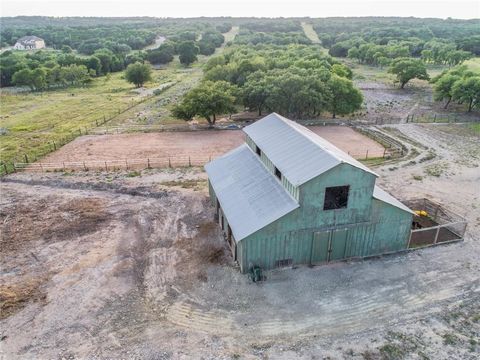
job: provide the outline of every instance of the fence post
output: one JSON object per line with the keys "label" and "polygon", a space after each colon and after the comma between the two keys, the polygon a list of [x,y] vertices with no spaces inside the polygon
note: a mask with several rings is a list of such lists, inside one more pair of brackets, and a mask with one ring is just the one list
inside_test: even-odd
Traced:
{"label": "fence post", "polygon": [[39,164],[42,172],[44,171],[43,168],[41,161]]}
{"label": "fence post", "polygon": [[128,164],[127,159],[125,159],[126,169],[127,171],[128,169]]}
{"label": "fence post", "polygon": [[63,170],[65,173],[65,162],[63,162]]}
{"label": "fence post", "polygon": [[5,173],[8,174],[8,170],[6,164],[5,163],[3,164]]}
{"label": "fence post", "polygon": [[368,150],[367,148],[366,153],[365,159],[367,160],[368,158]]}
{"label": "fence post", "polygon": [[435,112],[434,117],[434,123],[436,123],[437,114]]}
{"label": "fence post", "polygon": [[25,162],[25,163],[29,163],[27,154],[24,154]]}
{"label": "fence post", "polygon": [[189,155],[189,167],[191,167],[191,160]]}
{"label": "fence post", "polygon": [[105,170],[108,171],[107,163],[105,160]]}
{"label": "fence post", "polygon": [[87,171],[86,165],[84,160],[83,163],[84,171]]}
{"label": "fence post", "polygon": [[150,169],[150,161],[148,157],[147,160],[147,169]]}
{"label": "fence post", "polygon": [[53,143],[55,152],[56,150],[56,144],[54,140]]}
{"label": "fence post", "polygon": [[440,226],[438,226],[437,229],[434,241],[434,244],[437,244],[438,237],[440,229]]}
{"label": "fence post", "polygon": [[170,155],[168,158],[168,165],[170,169],[172,167],[171,162]]}

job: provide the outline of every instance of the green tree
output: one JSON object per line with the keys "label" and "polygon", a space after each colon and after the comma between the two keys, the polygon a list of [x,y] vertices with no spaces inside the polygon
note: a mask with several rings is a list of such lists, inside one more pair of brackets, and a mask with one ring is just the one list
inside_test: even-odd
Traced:
{"label": "green tree", "polygon": [[37,68],[33,70],[27,69],[23,69],[15,73],[12,78],[13,83],[20,86],[24,85],[29,87],[32,91],[44,89],[47,85],[47,72],[42,68]]}
{"label": "green tree", "polygon": [[151,73],[151,67],[147,64],[143,64],[138,62],[133,64],[128,65],[127,69],[125,71],[125,79],[129,82],[135,84],[136,88],[142,87],[144,83],[152,80]]}
{"label": "green tree", "polygon": [[177,50],[179,54],[179,58],[181,63],[187,66],[196,61],[197,59],[197,55],[199,52],[199,48],[195,45],[194,41],[182,41],[178,46]]}
{"label": "green tree", "polygon": [[327,85],[331,93],[331,97],[328,106],[328,110],[332,113],[332,117],[335,118],[337,114],[340,115],[346,115],[360,109],[363,101],[363,97],[360,91],[354,87],[352,81],[334,74],[333,74],[327,83]]}
{"label": "green tree", "polygon": [[460,76],[453,75],[447,73],[439,78],[434,84],[434,100],[439,101],[447,100],[444,107],[446,110],[453,97],[453,87],[454,83],[460,79]]}
{"label": "green tree", "polygon": [[86,66],[82,65],[70,65],[70,66],[63,68],[63,76],[64,80],[72,86],[77,85],[82,85],[86,83],[90,78],[90,74]]}
{"label": "green tree", "polygon": [[396,75],[397,80],[400,84],[400,86],[403,90],[404,87],[410,80],[415,78],[423,80],[428,80],[429,78],[425,65],[421,60],[410,58],[398,58],[393,61],[388,71],[390,73]]}
{"label": "green tree", "polygon": [[347,78],[348,79],[352,79],[353,75],[351,69],[346,66],[342,64],[334,64],[331,69],[332,73],[333,73],[341,77]]}
{"label": "green tree", "polygon": [[467,103],[468,108],[468,112],[471,112],[473,108],[477,106],[480,102],[480,76],[473,76],[471,77],[466,77],[457,81],[453,84],[452,91],[452,95],[453,99],[457,100],[463,103]]}
{"label": "green tree", "polygon": [[236,99],[236,94],[238,90],[234,85],[224,81],[204,81],[198,86],[187,93],[179,104],[174,107],[172,114],[177,117],[182,118],[187,121],[192,119],[196,115],[205,118],[212,127],[216,123],[216,115],[230,113],[236,110],[234,106]]}
{"label": "green tree", "polygon": [[260,117],[272,90],[270,82],[265,76],[264,72],[259,71],[250,75],[241,90],[243,103],[245,106],[252,110],[257,110]]}

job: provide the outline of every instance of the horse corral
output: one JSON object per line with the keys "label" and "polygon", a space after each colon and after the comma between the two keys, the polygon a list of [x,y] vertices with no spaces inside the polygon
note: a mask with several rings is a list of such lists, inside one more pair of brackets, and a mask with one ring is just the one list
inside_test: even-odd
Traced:
{"label": "horse corral", "polygon": [[[102,135],[82,136],[47,156],[36,164],[18,164],[18,167],[26,167],[30,170],[38,171],[71,169],[78,170],[101,169],[139,169],[151,167],[190,166],[201,166],[213,159],[238,146],[244,141],[242,130],[200,130],[198,131],[187,131]],[[377,142],[349,127],[343,126],[314,126],[309,128],[355,158],[360,159],[382,157],[387,153],[386,149]]]}

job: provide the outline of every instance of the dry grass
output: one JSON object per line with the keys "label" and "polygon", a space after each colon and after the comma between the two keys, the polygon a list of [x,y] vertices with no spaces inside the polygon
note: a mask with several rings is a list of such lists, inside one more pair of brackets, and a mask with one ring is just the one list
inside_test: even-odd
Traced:
{"label": "dry grass", "polygon": [[29,201],[16,203],[7,209],[4,209],[0,214],[0,228],[2,232],[0,243],[3,253],[13,252],[26,247],[32,241],[40,240],[52,242],[64,239],[70,236],[81,236],[94,231],[102,224],[109,219],[103,201],[97,198],[91,198],[71,199],[67,200],[57,207],[51,206],[53,199],[45,198],[34,201]]}
{"label": "dry grass", "polygon": [[46,296],[40,289],[40,286],[47,280],[44,278],[31,278],[16,284],[0,285],[0,319],[5,319],[23,308],[31,301],[41,301],[45,300]]}
{"label": "dry grass", "polygon": [[169,187],[180,187],[184,189],[194,189],[192,190],[197,191],[201,190],[206,187],[207,181],[202,179],[192,179],[188,180],[184,180],[172,181],[163,182],[159,185],[161,185]]}

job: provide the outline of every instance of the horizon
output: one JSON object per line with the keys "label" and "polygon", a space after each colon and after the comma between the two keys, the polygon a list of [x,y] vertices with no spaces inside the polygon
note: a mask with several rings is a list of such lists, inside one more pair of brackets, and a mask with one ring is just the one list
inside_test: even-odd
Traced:
{"label": "horizon", "polygon": [[140,0],[133,2],[128,1],[102,0],[98,1],[88,0],[84,1],[72,0],[55,1],[41,0],[3,0],[0,9],[1,18],[8,18],[26,16],[39,16],[59,18],[64,17],[123,18],[127,17],[134,18],[138,17],[161,18],[177,18],[184,19],[205,17],[210,18],[226,17],[239,18],[326,18],[337,17],[341,18],[360,17],[398,17],[405,18],[410,17],[426,19],[440,19],[473,20],[480,18],[480,2],[471,0],[451,1],[440,1],[430,0],[414,1],[410,0],[404,1],[395,0],[373,1],[331,0],[323,1],[299,0],[294,2],[267,0],[260,1],[250,0],[238,1],[240,0],[228,1],[210,0],[201,2],[189,0],[164,1]]}

